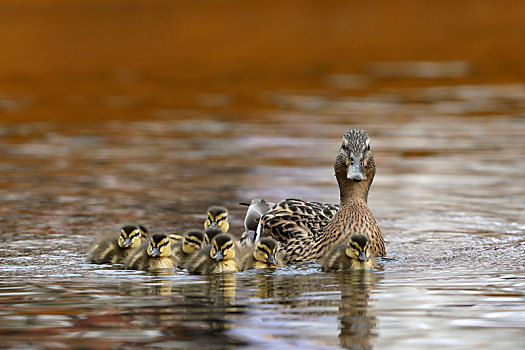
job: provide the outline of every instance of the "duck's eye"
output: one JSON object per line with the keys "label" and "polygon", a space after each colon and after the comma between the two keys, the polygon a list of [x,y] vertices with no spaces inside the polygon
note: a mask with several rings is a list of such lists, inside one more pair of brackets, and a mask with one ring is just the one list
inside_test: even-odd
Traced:
{"label": "duck's eye", "polygon": [[367,151],[370,151],[370,145],[367,146]]}

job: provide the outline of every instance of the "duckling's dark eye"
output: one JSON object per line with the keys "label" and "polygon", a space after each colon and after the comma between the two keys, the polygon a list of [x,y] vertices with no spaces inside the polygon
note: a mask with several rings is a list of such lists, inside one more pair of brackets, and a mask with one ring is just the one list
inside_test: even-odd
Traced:
{"label": "duckling's dark eye", "polygon": [[367,146],[367,151],[370,151],[370,145]]}

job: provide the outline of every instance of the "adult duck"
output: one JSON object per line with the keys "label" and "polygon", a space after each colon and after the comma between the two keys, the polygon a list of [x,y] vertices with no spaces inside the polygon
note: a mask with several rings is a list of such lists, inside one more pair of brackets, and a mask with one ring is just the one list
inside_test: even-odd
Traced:
{"label": "adult duck", "polygon": [[354,128],[345,131],[342,139],[342,143],[335,160],[334,168],[340,194],[340,205],[312,202],[295,199],[287,199],[279,203],[260,219],[257,237],[266,236],[271,236],[280,243],[283,260],[287,264],[320,259],[333,247],[345,241],[349,237],[360,234],[366,236],[370,242],[370,251],[376,256],[382,256],[386,254],[382,234],[367,204],[369,190],[376,172],[376,168],[373,155],[370,148],[370,138],[364,130]]}

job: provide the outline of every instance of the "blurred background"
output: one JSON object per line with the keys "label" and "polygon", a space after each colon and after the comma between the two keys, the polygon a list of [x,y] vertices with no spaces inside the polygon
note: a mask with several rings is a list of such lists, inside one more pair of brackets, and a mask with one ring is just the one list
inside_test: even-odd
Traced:
{"label": "blurred background", "polygon": [[[0,113],[3,122],[55,120],[68,122],[107,119],[144,119],[167,115],[181,109],[207,109],[241,113],[264,109],[323,108],[319,103],[323,97],[357,96],[403,92],[405,98],[422,99],[409,93],[411,89],[427,86],[499,83],[516,83],[525,81],[525,4],[520,1],[414,1],[410,0],[369,2],[353,1],[215,1],[211,0],[181,1],[102,0],[80,1],[3,0],[0,4],[0,38],[3,48],[0,58]],[[291,94],[312,95],[320,97],[303,105],[300,100],[285,98]]]}
{"label": "blurred background", "polygon": [[[239,347],[244,346],[313,349],[341,347],[356,349],[445,348],[453,349],[512,348],[523,347],[525,255],[525,1],[515,0],[398,0],[362,1],[282,0],[248,1],[236,0],[0,0],[0,226],[0,347],[20,348],[123,347]],[[241,273],[225,278],[193,277],[181,270],[169,276],[157,276],[86,263],[86,249],[102,233],[116,234],[124,223],[141,223],[153,233],[202,228],[208,205],[224,205],[230,210],[231,234],[241,235],[245,210],[238,202],[262,197],[270,201],[292,198],[338,203],[339,197],[332,166],[345,129],[359,126],[369,133],[377,168],[368,203],[384,235],[389,259],[366,278],[321,273],[318,265],[291,266],[274,273]]]}

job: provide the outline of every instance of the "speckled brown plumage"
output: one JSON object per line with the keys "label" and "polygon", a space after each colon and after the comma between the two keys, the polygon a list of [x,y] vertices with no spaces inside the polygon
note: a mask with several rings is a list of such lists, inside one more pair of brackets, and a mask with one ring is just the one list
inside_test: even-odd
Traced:
{"label": "speckled brown plumage", "polygon": [[370,139],[365,131],[358,129],[349,129],[344,133],[342,144],[335,161],[334,168],[340,191],[340,206],[315,202],[310,202],[294,199],[284,200],[262,217],[260,221],[261,235],[266,236],[271,236],[281,243],[281,250],[283,258],[286,264],[319,259],[330,249],[355,234],[365,235],[371,242],[372,253],[376,256],[385,256],[385,250],[384,241],[379,228],[367,204],[368,193],[374,177],[376,168],[373,155],[370,149]]}

